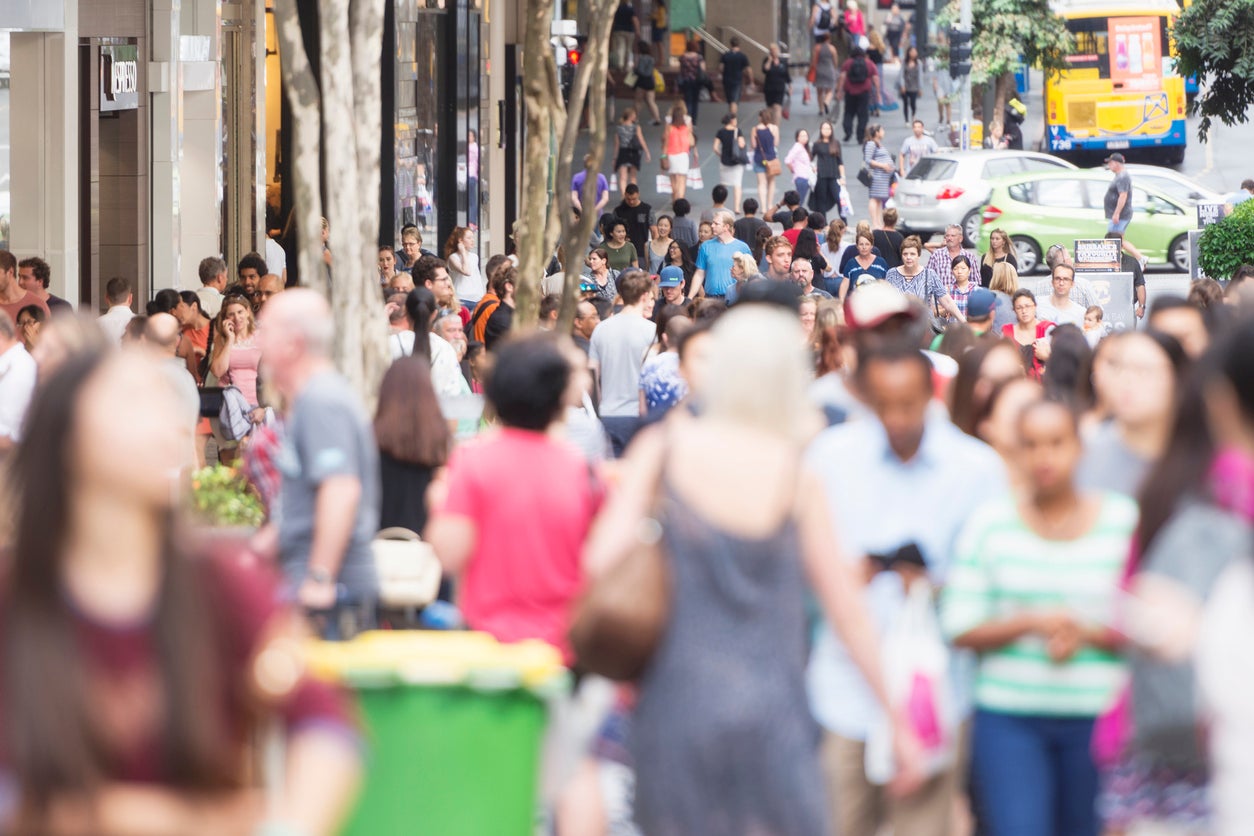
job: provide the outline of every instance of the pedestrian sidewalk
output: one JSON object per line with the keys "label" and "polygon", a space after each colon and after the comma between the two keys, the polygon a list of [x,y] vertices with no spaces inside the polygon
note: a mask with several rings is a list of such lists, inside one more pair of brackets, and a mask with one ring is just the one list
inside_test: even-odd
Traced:
{"label": "pedestrian sidewalk", "polygon": [[[712,149],[714,138],[728,109],[725,102],[701,101],[694,125],[700,169],[704,185],[699,191],[689,186],[686,197],[693,204],[694,216],[711,204],[710,191],[718,183],[719,161]],[[780,157],[786,156],[798,129],[806,129],[813,140],[822,121],[812,86],[809,103],[804,101],[804,75],[796,75],[793,80],[789,118],[783,119],[780,126]],[[644,163],[638,177],[642,200],[659,212],[671,208],[671,195],[657,192],[657,178],[662,172],[659,165],[664,126],[651,126],[647,109],[642,105],[640,123],[653,160]],[[868,124],[881,123],[885,128],[884,145],[896,159],[902,143],[911,133],[910,125],[905,119],[896,91],[898,66],[885,66],[883,83],[893,104],[868,119]],[[868,217],[868,192],[855,177],[862,164],[862,142],[842,144],[846,173],[846,186],[853,211],[851,221]],[[942,149],[949,145],[948,126],[939,125],[938,105],[928,78],[918,103],[918,114]],[[1033,72],[1032,88],[1024,99],[1030,110],[1024,126],[1025,145],[1032,147],[1041,133],[1040,75]],[[635,104],[630,98],[619,98],[611,101],[603,170],[608,179],[612,175],[614,126],[623,109]],[[739,110],[740,129],[748,137],[765,103],[756,95],[754,101],[741,102]],[[743,197],[757,197],[757,180],[750,165],[745,172],[742,190]],[[793,185],[786,168],[776,184],[777,201]],[[588,148],[589,136],[585,130],[580,136],[573,159],[581,161]],[[664,120],[679,96],[658,98],[658,106]],[[621,191],[613,191],[608,208],[612,209],[621,199]],[[844,134],[839,118],[832,118],[838,139]],[[833,110],[837,117],[843,117],[843,103],[836,102]],[[760,62],[758,58],[754,63],[755,73]]]}

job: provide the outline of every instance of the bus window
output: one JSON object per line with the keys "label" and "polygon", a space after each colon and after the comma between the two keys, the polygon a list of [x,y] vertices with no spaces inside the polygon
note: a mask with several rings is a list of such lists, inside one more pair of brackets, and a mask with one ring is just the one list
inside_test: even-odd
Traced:
{"label": "bus window", "polygon": [[[1067,20],[1067,28],[1073,34],[1076,44],[1075,52],[1065,59],[1072,70],[1097,70],[1099,79],[1111,79],[1110,48],[1110,23],[1108,17],[1091,18],[1075,18]],[[1169,54],[1168,18],[1164,15],[1159,17],[1159,32],[1157,44],[1139,41],[1131,42],[1117,37],[1116,50],[1116,59],[1120,69],[1119,75],[1126,75],[1131,69],[1133,76],[1144,73],[1161,74],[1161,66],[1143,66],[1142,59],[1149,62],[1154,58]]]}

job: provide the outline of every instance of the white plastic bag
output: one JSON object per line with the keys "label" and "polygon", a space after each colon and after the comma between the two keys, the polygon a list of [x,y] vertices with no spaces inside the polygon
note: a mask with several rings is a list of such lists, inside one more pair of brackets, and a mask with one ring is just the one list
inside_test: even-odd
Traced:
{"label": "white plastic bag", "polygon": [[656,177],[656,186],[655,191],[659,194],[670,194],[673,192],[669,175],[665,174],[658,174]]}
{"label": "white plastic bag", "polygon": [[[938,774],[953,763],[956,747],[957,721],[949,674],[949,651],[943,640],[933,603],[933,589],[926,580],[916,580],[908,591],[906,601],[891,625],[882,647],[883,671],[890,699],[896,712],[908,720],[923,753],[922,772],[929,777]],[[893,756],[892,724],[887,716],[881,716],[869,727],[864,765],[868,780],[875,784],[887,784],[893,779],[896,769]]]}
{"label": "white plastic bag", "polygon": [[700,190],[704,189],[704,183],[702,173],[700,168],[696,166],[691,166],[687,174],[687,188],[691,190]]}

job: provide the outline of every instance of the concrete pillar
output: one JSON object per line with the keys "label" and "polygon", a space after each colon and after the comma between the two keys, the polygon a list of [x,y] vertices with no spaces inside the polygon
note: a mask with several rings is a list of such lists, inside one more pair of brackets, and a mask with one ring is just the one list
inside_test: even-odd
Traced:
{"label": "concrete pillar", "polygon": [[178,168],[180,183],[180,226],[178,234],[181,286],[194,289],[200,286],[196,270],[200,260],[210,255],[221,255],[221,201],[222,197],[221,142],[220,34],[222,14],[221,0],[182,0],[180,51],[174,80],[182,100],[182,130]]}
{"label": "concrete pillar", "polygon": [[181,262],[181,186],[180,157],[182,114],[182,96],[178,81],[181,29],[181,0],[151,0],[151,62],[149,66],[152,135],[151,156],[151,254],[153,269],[152,280],[153,288],[197,289],[199,282],[187,283],[183,277]]}
{"label": "concrete pillar", "polygon": [[39,255],[49,263],[53,275],[49,291],[78,305],[80,268],[79,65],[76,4],[67,3],[63,32],[12,32],[10,114],[21,114],[10,125],[11,195],[11,248],[19,258]]}

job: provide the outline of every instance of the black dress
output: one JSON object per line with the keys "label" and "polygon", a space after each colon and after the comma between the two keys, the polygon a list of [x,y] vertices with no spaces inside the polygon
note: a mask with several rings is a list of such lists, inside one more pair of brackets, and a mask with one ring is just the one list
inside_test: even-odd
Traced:
{"label": "black dress", "polygon": [[[981,259],[980,268],[980,285],[985,288],[989,287],[992,279],[993,265]],[[1004,257],[997,259],[998,262],[1004,261],[1017,270],[1018,267],[1017,260],[1013,252]]]}
{"label": "black dress", "polygon": [[403,527],[421,535],[427,521],[428,514],[426,493],[434,474],[434,468],[424,465],[413,464],[396,459],[380,450],[381,498],[379,528]]}
{"label": "black dress", "polygon": [[816,181],[808,199],[810,210],[826,215],[840,203],[840,186],[838,180],[843,161],[838,143],[826,143],[814,142],[810,151],[816,166]]}
{"label": "black dress", "polygon": [[778,105],[782,105],[787,92],[790,81],[790,74],[787,66],[782,60],[771,67],[769,57],[764,60],[762,67],[763,75],[763,92],[767,107]]}

